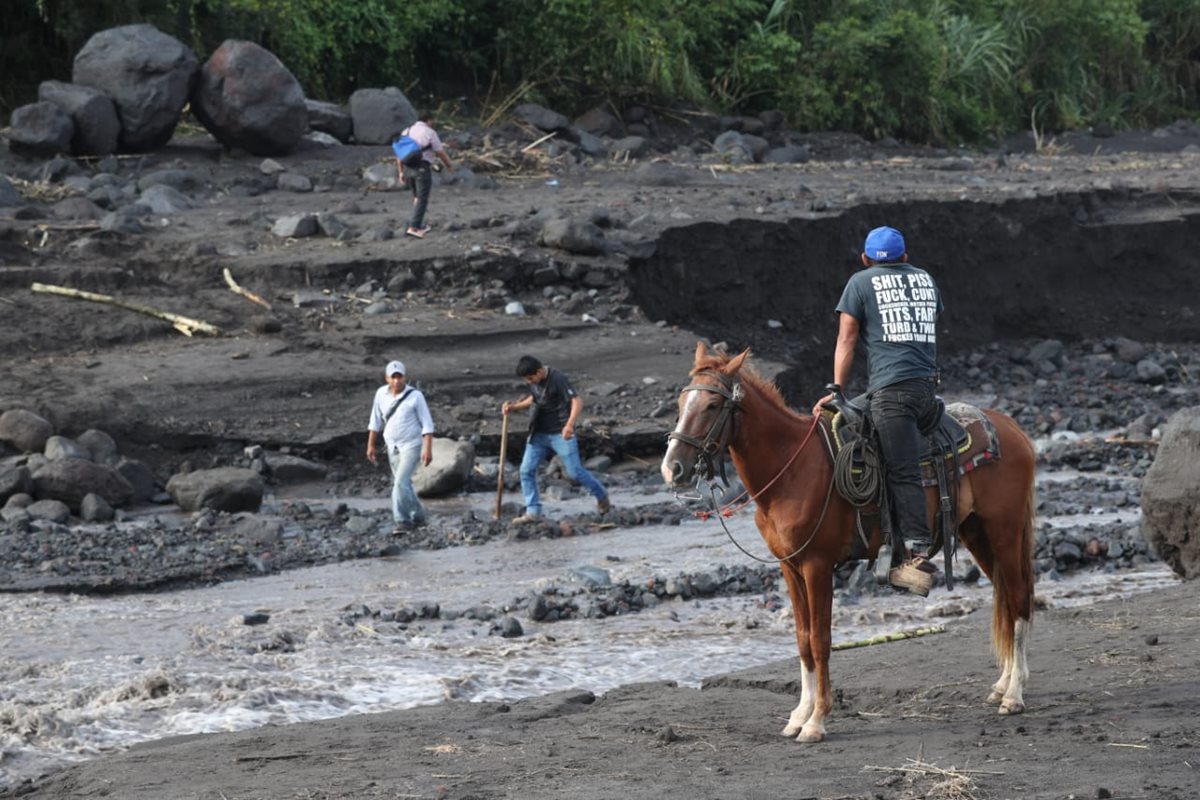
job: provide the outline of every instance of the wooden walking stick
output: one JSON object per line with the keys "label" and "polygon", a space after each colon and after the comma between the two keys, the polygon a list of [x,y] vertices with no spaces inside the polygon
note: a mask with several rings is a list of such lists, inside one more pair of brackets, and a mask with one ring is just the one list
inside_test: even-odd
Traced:
{"label": "wooden walking stick", "polygon": [[507,433],[509,414],[502,414],[502,420],[498,475],[497,482],[497,490],[495,510],[495,517],[498,521],[501,517],[502,498],[504,487],[504,474],[506,462],[507,438]]}

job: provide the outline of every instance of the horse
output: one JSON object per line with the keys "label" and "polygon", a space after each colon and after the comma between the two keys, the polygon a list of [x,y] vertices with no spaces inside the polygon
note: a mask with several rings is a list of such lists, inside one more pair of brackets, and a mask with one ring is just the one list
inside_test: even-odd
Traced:
{"label": "horse", "polygon": [[[834,566],[848,557],[855,534],[855,508],[833,490],[833,458],[815,434],[819,420],[789,408],[776,386],[746,365],[749,349],[734,357],[710,351],[701,341],[697,346],[689,384],[680,391],[678,420],[661,464],[662,478],[675,491],[714,474],[713,458],[722,459],[726,450],[756,508],[755,522],[770,552],[779,562],[791,602],[801,667],[801,696],[781,734],[807,743],[824,741],[832,699],[829,670]],[[1026,647],[1032,624],[1035,493],[1035,451],[1031,441],[1012,418],[996,410],[983,410],[997,431],[1001,458],[962,475],[955,509],[959,535],[993,585],[992,645],[1001,673],[986,699],[1004,715],[1024,712],[1023,694],[1028,677]],[[869,537],[868,557],[875,558],[882,540],[877,524]],[[938,500],[935,486],[926,493],[932,519]]]}

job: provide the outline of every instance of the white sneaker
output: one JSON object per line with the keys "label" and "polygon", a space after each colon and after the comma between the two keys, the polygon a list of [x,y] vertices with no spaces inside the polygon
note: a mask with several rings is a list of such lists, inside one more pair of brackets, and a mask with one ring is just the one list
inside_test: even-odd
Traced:
{"label": "white sneaker", "polygon": [[526,513],[520,516],[516,517],[512,520],[512,524],[522,525],[543,522],[543,518],[541,515]]}

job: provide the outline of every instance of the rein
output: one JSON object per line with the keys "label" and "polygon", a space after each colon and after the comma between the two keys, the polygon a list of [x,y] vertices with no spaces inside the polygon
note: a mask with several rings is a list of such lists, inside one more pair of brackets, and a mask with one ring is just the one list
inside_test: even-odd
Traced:
{"label": "rein", "polygon": [[[668,434],[668,441],[675,439],[697,448],[697,464],[703,459],[703,472],[696,470],[708,481],[712,508],[731,542],[744,554],[760,563],[775,564],[788,561],[803,552],[813,540],[824,521],[832,496],[835,483],[831,477],[820,514],[808,538],[792,553],[782,558],[762,558],[746,550],[734,537],[726,524],[725,519],[758,499],[784,475],[806,446],[814,431],[819,428],[820,416],[814,416],[812,424],[797,449],[771,480],[752,494],[746,489],[722,508],[717,498],[712,458],[728,447],[732,433],[725,433],[734,413],[741,410],[738,404],[745,394],[742,385],[715,371],[706,370],[698,374],[707,374],[718,379],[722,385],[690,384],[681,391],[707,391],[724,397],[726,401],[703,440],[678,432]],[[821,428],[826,448],[832,459],[834,451],[827,432]],[[708,519],[713,512],[694,512],[701,519]],[[724,459],[719,467],[724,480]],[[734,507],[744,497],[744,501]]]}

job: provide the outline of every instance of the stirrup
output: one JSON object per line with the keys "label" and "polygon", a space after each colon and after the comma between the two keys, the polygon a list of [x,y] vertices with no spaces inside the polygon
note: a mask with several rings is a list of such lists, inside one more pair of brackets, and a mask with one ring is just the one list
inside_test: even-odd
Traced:
{"label": "stirrup", "polygon": [[891,545],[885,544],[880,547],[876,557],[874,572],[877,584],[884,585],[889,583],[889,573],[891,568],[892,550]]}

